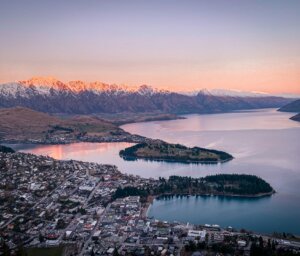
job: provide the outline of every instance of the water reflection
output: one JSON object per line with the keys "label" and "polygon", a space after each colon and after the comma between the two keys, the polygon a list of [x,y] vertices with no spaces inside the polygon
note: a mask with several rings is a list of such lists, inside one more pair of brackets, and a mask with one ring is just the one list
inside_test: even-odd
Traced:
{"label": "water reflection", "polygon": [[219,196],[192,196],[188,197],[182,196],[175,197],[166,199],[154,200],[148,211],[148,216],[165,221],[179,221],[184,223],[207,224],[217,224],[223,227],[232,226],[237,229],[244,228],[255,231],[265,233],[271,233],[275,231],[280,232],[290,232],[295,234],[299,234],[300,219],[298,218],[299,214],[299,208],[294,207],[292,212],[285,210],[290,203],[283,200],[280,197],[274,200],[273,196],[260,198],[247,198]]}

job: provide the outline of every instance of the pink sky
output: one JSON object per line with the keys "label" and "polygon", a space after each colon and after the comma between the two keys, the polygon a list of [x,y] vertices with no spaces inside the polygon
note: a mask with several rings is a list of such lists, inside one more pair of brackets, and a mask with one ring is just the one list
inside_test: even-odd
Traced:
{"label": "pink sky", "polygon": [[34,76],[53,76],[63,81],[76,80],[93,81],[97,80],[107,83],[125,84],[134,86],[146,84],[156,87],[180,91],[187,91],[204,88],[211,89],[217,88],[276,93],[300,93],[300,1],[286,0],[261,1],[219,0],[164,1],[155,0],[151,1],[111,1],[91,0],[88,5],[82,0],[73,0],[72,4],[54,0],[36,1],[30,0],[26,1],[4,0],[0,2],[0,32],[1,36],[0,59],[0,83],[28,79]]}

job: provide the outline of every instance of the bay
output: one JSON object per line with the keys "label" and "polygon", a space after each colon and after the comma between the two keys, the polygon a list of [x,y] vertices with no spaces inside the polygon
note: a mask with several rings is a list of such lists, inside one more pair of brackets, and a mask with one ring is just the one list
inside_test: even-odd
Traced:
{"label": "bay", "polygon": [[226,151],[234,156],[234,160],[223,164],[211,165],[170,163],[139,160],[135,161],[126,161],[119,157],[120,150],[131,145],[130,143],[78,143],[66,145],[13,145],[19,151],[51,156],[58,159],[72,159],[117,165],[120,171],[144,177],[167,177],[171,175],[176,175],[198,177],[219,173],[241,173],[258,175],[271,184],[278,193],[268,198],[254,199],[219,197],[198,197],[176,198],[165,200],[155,200],[148,211],[148,216],[167,221],[180,221],[201,224],[218,224],[222,226],[231,226],[266,233],[270,233],[274,231],[300,234],[300,123],[288,119],[294,114],[278,112],[274,109],[262,109],[260,110],[208,115],[185,115],[186,119],[126,124],[121,127],[126,131],[152,138],[158,138],[173,143],[179,143],[189,146],[198,146]]}

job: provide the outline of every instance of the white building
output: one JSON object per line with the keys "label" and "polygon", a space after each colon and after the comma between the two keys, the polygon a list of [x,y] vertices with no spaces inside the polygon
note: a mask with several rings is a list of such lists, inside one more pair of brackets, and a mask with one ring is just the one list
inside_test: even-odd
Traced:
{"label": "white building", "polygon": [[205,241],[206,233],[206,231],[204,230],[189,230],[188,233],[187,237],[189,238],[193,238],[194,239],[198,237],[199,239],[199,241]]}

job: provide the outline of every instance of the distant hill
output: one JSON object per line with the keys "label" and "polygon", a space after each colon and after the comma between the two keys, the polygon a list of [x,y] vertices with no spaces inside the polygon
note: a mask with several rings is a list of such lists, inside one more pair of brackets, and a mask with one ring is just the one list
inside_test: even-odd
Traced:
{"label": "distant hill", "polygon": [[290,118],[292,120],[300,122],[300,113]]}
{"label": "distant hill", "polygon": [[97,117],[91,116],[77,116],[66,119],[62,119],[51,115],[26,108],[21,107],[0,109],[0,141],[15,140],[27,140],[25,139],[37,140],[49,136],[53,137],[62,134],[70,136],[76,136],[85,133],[91,135],[99,135],[103,136],[111,134],[117,134],[124,133],[123,130],[112,124]]}
{"label": "distant hill", "polygon": [[37,77],[29,80],[3,84],[0,85],[0,108],[7,108],[19,106],[30,108],[39,111],[49,113],[80,114],[107,113],[119,113],[123,112],[142,113],[158,112],[172,114],[207,113],[214,113],[227,112],[244,109],[267,108],[278,108],[292,101],[290,99],[279,97],[266,96],[256,97],[240,97],[224,95],[220,96],[213,95],[204,91],[200,91],[194,95],[186,95],[169,91],[156,89],[147,85],[136,87],[123,86],[98,82],[87,83],[82,81],[73,81],[65,83],[54,78],[49,78]]}
{"label": "distant hill", "polygon": [[300,113],[300,99],[299,99],[297,100],[296,100],[292,102],[291,102],[284,106],[279,109],[279,111],[286,112],[295,112]]}

